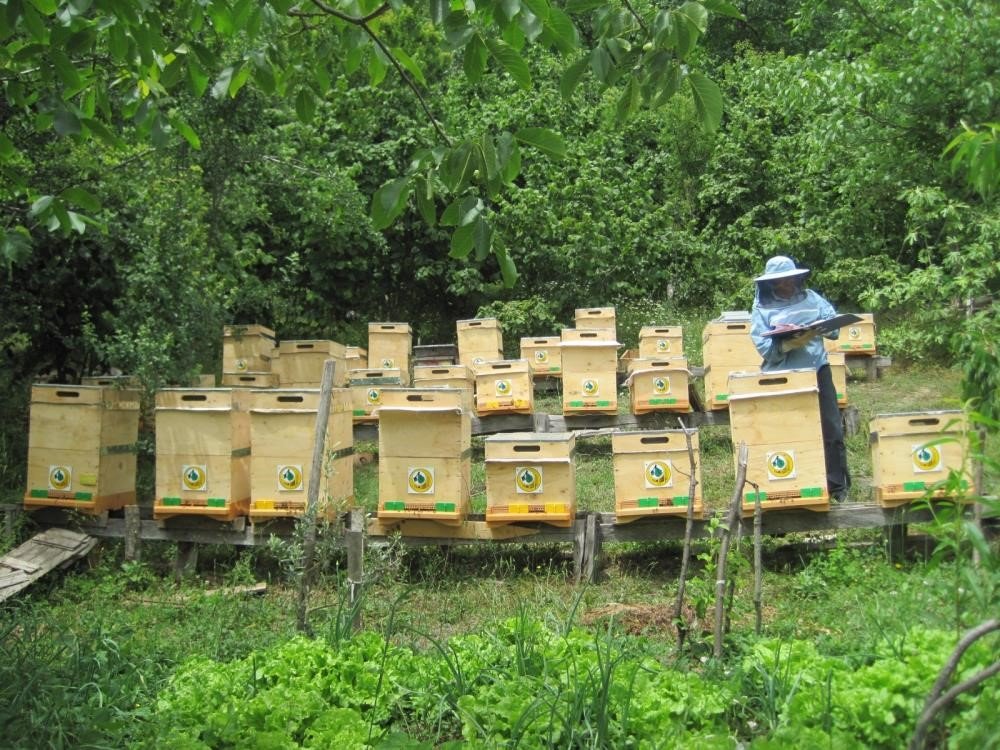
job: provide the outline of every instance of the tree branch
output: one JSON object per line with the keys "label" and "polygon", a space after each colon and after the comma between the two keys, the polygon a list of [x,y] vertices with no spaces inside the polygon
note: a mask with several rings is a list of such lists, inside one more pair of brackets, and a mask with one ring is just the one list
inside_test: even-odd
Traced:
{"label": "tree branch", "polygon": [[623,3],[626,8],[636,20],[643,32],[648,36],[649,31],[640,15],[636,11],[628,0],[623,0]]}

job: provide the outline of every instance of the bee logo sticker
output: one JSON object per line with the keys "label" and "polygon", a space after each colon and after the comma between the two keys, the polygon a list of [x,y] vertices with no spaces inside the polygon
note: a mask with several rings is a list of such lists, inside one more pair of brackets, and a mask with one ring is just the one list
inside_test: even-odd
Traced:
{"label": "bee logo sticker", "polygon": [[181,474],[182,486],[185,491],[207,491],[207,467],[204,465],[183,465]]}
{"label": "bee logo sticker", "polygon": [[914,470],[917,472],[933,472],[941,470],[941,453],[937,446],[919,445],[913,447],[912,457]]}
{"label": "bee logo sticker", "polygon": [[668,487],[672,487],[672,469],[670,461],[649,461],[645,463],[644,477],[646,489],[655,489]]}
{"label": "bee logo sticker", "polygon": [[247,360],[240,358],[242,359],[237,359],[235,363],[235,367],[238,372],[243,372],[247,371],[248,367]]}
{"label": "bee logo sticker", "polygon": [[510,395],[512,388],[510,380],[502,379],[495,380],[495,392],[497,396],[506,396]]}
{"label": "bee logo sticker", "polygon": [[658,339],[656,342],[656,351],[661,353],[670,352],[670,341],[667,339]]}
{"label": "bee logo sticker", "polygon": [[848,328],[848,336],[852,339],[856,339],[860,338],[861,334],[861,330],[858,326],[853,326]]}
{"label": "bee logo sticker", "polygon": [[599,384],[598,380],[591,378],[582,380],[582,391],[585,396],[596,396],[599,392]]}
{"label": "bee logo sticker", "polygon": [[413,494],[433,494],[434,490],[434,470],[430,468],[420,467],[408,469],[408,493]]}
{"label": "bee logo sticker", "polygon": [[767,454],[767,466],[769,479],[774,480],[780,480],[794,478],[796,474],[795,469],[794,453],[783,451],[776,452]]}
{"label": "bee logo sticker", "polygon": [[299,491],[303,489],[303,475],[301,465],[278,465],[277,469],[278,491]]}
{"label": "bee logo sticker", "polygon": [[670,392],[670,388],[669,379],[662,377],[655,377],[652,384],[654,393],[659,394],[666,394]]}
{"label": "bee logo sticker", "polygon": [[380,366],[384,369],[391,369],[395,367],[394,358],[382,358]]}
{"label": "bee logo sticker", "polygon": [[72,485],[72,468],[64,465],[56,465],[50,466],[49,473],[48,484],[50,490],[63,491],[67,491],[71,489]]}
{"label": "bee logo sticker", "polygon": [[366,395],[367,401],[370,405],[378,405],[381,401],[381,393],[379,389],[375,388],[369,388]]}
{"label": "bee logo sticker", "polygon": [[547,350],[537,350],[534,354],[534,359],[536,363],[542,364],[547,363],[549,359]]}
{"label": "bee logo sticker", "polygon": [[519,494],[536,494],[542,492],[543,482],[542,471],[540,467],[515,467],[515,478],[516,492]]}

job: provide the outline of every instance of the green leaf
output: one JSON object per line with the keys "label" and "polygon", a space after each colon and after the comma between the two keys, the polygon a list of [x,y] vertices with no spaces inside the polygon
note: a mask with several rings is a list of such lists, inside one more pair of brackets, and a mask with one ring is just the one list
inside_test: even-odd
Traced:
{"label": "green leaf", "polygon": [[543,20],[527,9],[523,9],[517,17],[517,24],[524,36],[529,41],[534,42],[540,37],[544,30]]}
{"label": "green leaf", "polygon": [[514,136],[517,140],[527,145],[533,146],[556,160],[560,160],[566,156],[566,144],[561,135],[549,129],[536,127],[518,129]]}
{"label": "green leaf", "polygon": [[570,99],[574,92],[583,74],[590,66],[591,59],[589,55],[580,58],[564,70],[559,83],[560,92],[564,99]]}
{"label": "green leaf", "polygon": [[72,112],[65,108],[61,108],[55,111],[53,125],[55,131],[61,136],[75,135],[81,132],[81,123],[77,116]]}
{"label": "green leaf", "polygon": [[230,66],[223,69],[220,73],[212,87],[211,94],[215,99],[221,99],[226,96],[234,73],[234,68]]}
{"label": "green leaf", "polygon": [[71,229],[79,234],[83,235],[87,226],[80,215],[72,211],[66,211],[68,222],[67,228]]}
{"label": "green leaf", "polygon": [[101,203],[94,195],[82,187],[74,186],[62,191],[60,196],[62,200],[68,203],[76,205],[90,212],[95,213],[101,210]]}
{"label": "green leaf", "polygon": [[16,149],[11,139],[4,133],[0,132],[0,158],[9,159],[16,154]]}
{"label": "green leaf", "polygon": [[521,0],[500,0],[499,7],[502,15],[508,22],[514,19],[517,14],[521,9]]}
{"label": "green leaf", "polygon": [[235,74],[232,77],[228,89],[229,98],[235,98],[240,90],[247,83],[252,71],[249,66],[242,64],[237,67]]}
{"label": "green leaf", "polygon": [[442,164],[440,174],[447,188],[453,192],[458,192],[471,178],[474,168],[474,151],[472,142],[466,141],[452,150]]}
{"label": "green leaf", "polygon": [[500,177],[505,184],[511,184],[519,174],[521,166],[520,149],[512,133],[504,131],[497,140],[497,157],[501,167]]}
{"label": "green leaf", "polygon": [[451,238],[449,256],[458,259],[463,259],[468,257],[474,245],[476,226],[474,223],[459,227],[455,230]]}
{"label": "green leaf", "polygon": [[440,224],[443,226],[458,226],[459,213],[461,205],[461,199],[456,199],[446,207],[440,218]]}
{"label": "green leaf", "polygon": [[487,221],[480,217],[475,223],[474,235],[475,259],[480,262],[486,259],[489,255],[491,251],[493,242],[494,231]]}
{"label": "green leaf", "polygon": [[55,199],[53,195],[44,195],[34,201],[29,210],[30,216],[40,216],[51,207]]}
{"label": "green leaf", "polygon": [[602,46],[597,46],[591,52],[589,61],[591,69],[600,83],[608,84],[613,68],[613,62],[607,50]]}
{"label": "green leaf", "polygon": [[456,50],[465,46],[475,33],[473,27],[469,24],[467,16],[463,12],[452,11],[445,19],[443,25],[445,33],[445,38],[448,45],[452,50]]}
{"label": "green leaf", "polygon": [[570,17],[563,11],[557,7],[553,7],[544,25],[552,34],[558,49],[565,54],[579,48],[579,34]]}
{"label": "green leaf", "polygon": [[523,6],[527,7],[531,12],[534,15],[542,21],[544,21],[549,17],[550,9],[549,3],[545,0],[521,0]]}
{"label": "green leaf", "polygon": [[485,70],[488,56],[488,50],[480,37],[477,33],[470,40],[465,49],[463,59],[463,68],[467,79],[474,84],[480,81]]}
{"label": "green leaf", "polygon": [[74,92],[78,91],[82,85],[79,74],[75,67],[66,55],[60,50],[53,48],[49,48],[49,56],[51,61],[58,74],[61,81],[66,89],[70,89]]}
{"label": "green leaf", "polygon": [[459,201],[457,220],[457,226],[466,226],[475,222],[480,218],[485,209],[482,199],[477,196],[467,196]]}
{"label": "green leaf", "polygon": [[115,61],[120,63],[125,61],[127,57],[129,44],[126,34],[120,21],[118,21],[108,29],[107,36],[110,53]]}
{"label": "green leaf", "polygon": [[31,253],[32,247],[31,235],[25,227],[19,225],[13,229],[5,231],[0,246],[0,254],[9,268],[14,265],[18,265],[28,259]]}
{"label": "green leaf", "polygon": [[368,59],[368,66],[369,82],[372,87],[376,87],[381,84],[385,77],[388,69],[387,63],[383,58],[381,52],[374,48]]}
{"label": "green leaf", "polygon": [[736,6],[726,0],[702,0],[702,4],[710,11],[719,15],[740,19],[744,19],[743,15]]}
{"label": "green leaf", "polygon": [[115,134],[100,121],[95,119],[88,119],[83,121],[83,125],[102,142],[111,148],[124,148],[124,141]]}
{"label": "green leaf", "polygon": [[231,35],[234,28],[228,5],[224,0],[215,0],[208,6],[208,12],[215,30],[220,36],[226,37]]}
{"label": "green leaf", "polygon": [[392,53],[401,64],[411,75],[416,81],[425,86],[427,85],[425,77],[418,64],[400,47],[396,47],[392,49]]}
{"label": "green leaf", "polygon": [[302,123],[308,123],[312,121],[315,113],[315,101],[311,92],[306,87],[300,87],[296,95],[295,108],[297,116]]}
{"label": "green leaf", "polygon": [[505,245],[500,237],[495,237],[493,244],[493,252],[498,261],[505,287],[509,288],[513,288],[517,282],[518,276],[515,263],[509,254]]}
{"label": "green leaf", "polygon": [[429,13],[431,21],[435,25],[441,25],[450,11],[450,4],[449,0],[429,0]]}
{"label": "green leaf", "polygon": [[720,126],[723,108],[722,95],[718,86],[704,74],[693,70],[688,75],[687,79],[690,85],[697,113],[704,129],[709,132],[713,132]]}
{"label": "green leaf", "polygon": [[201,66],[196,58],[190,56],[187,62],[187,71],[190,91],[194,94],[195,97],[200,97],[206,89],[209,79],[208,75]]}
{"label": "green leaf", "polygon": [[168,121],[163,116],[161,112],[157,111],[153,119],[151,131],[151,139],[154,146],[160,148],[166,146],[169,142],[170,127]]}
{"label": "green leaf", "polygon": [[685,2],[676,12],[686,19],[695,29],[703,35],[707,29],[708,23],[708,13],[704,5],[698,2]]}
{"label": "green leaf", "polygon": [[603,0],[569,0],[565,5],[566,12],[572,14],[578,14],[586,12],[605,6],[607,3]]}
{"label": "green leaf", "polygon": [[370,214],[374,228],[380,230],[387,228],[399,215],[404,209],[411,190],[411,181],[404,177],[391,180],[378,189],[373,197]]}
{"label": "green leaf", "polygon": [[500,64],[504,69],[518,84],[522,89],[531,89],[531,76],[527,65],[519,54],[509,45],[496,39],[486,38],[486,44],[491,54]]}
{"label": "green leaf", "polygon": [[628,77],[628,81],[617,103],[616,110],[616,121],[620,123],[624,122],[633,114],[637,111],[640,103],[640,90],[637,78],[634,73]]}
{"label": "green leaf", "polygon": [[414,182],[414,191],[418,210],[421,216],[427,225],[433,227],[436,223],[436,211],[433,193],[433,184],[430,179],[423,177],[417,177]]}
{"label": "green leaf", "polygon": [[187,122],[178,116],[173,116],[169,118],[171,126],[179,132],[193,149],[200,150],[201,144],[199,136]]}

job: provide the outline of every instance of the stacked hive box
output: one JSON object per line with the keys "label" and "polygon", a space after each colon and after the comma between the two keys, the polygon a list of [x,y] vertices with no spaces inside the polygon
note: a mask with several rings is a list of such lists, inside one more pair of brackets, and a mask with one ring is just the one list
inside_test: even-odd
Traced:
{"label": "stacked hive box", "polygon": [[28,478],[24,506],[29,509],[44,506],[66,507],[93,514],[135,504],[136,449],[140,405],[138,391],[98,386],[37,385],[32,388],[28,450]]}
{"label": "stacked hive box", "polygon": [[346,366],[346,349],[342,344],[328,340],[290,340],[281,342],[278,348],[278,357],[273,367],[278,376],[279,386],[283,388],[300,389],[317,388],[321,386],[325,361],[332,358],[335,362],[334,385],[341,386],[348,384],[348,376]]}
{"label": "stacked hive box", "polygon": [[827,352],[827,354],[834,386],[836,392],[838,405],[842,407],[848,405],[847,390],[847,377],[846,354],[837,352]]}
{"label": "stacked hive box", "polygon": [[223,332],[223,357],[222,370],[224,379],[226,374],[271,373],[273,360],[277,355],[275,334],[273,330],[257,324],[225,326]]}
{"label": "stacked hive box", "polygon": [[369,339],[368,344],[368,355],[369,367],[385,370],[398,370],[400,379],[403,385],[408,385],[410,381],[410,357],[412,350],[412,332],[408,323],[370,323],[368,330]]}
{"label": "stacked hive box", "polygon": [[[615,483],[616,518],[618,523],[628,522],[644,516],[671,515],[686,515],[690,503],[695,518],[701,518],[703,513],[698,436],[697,431],[690,431],[691,449],[689,454],[687,435],[684,430],[617,432],[612,435],[612,447]],[[691,497],[692,468],[695,481],[694,498]],[[695,459],[692,467],[691,453]]]}
{"label": "stacked hive box", "polygon": [[530,363],[533,378],[543,378],[550,377],[559,378],[562,374],[560,341],[560,337],[539,337],[533,338],[525,337],[520,340],[520,357]]}
{"label": "stacked hive box", "polygon": [[631,413],[638,415],[654,412],[690,412],[689,387],[690,374],[687,368],[687,360],[682,358],[635,360],[629,380]]}
{"label": "stacked hive box", "polygon": [[475,386],[475,381],[469,368],[464,365],[449,364],[451,365],[414,366],[413,387],[418,388],[444,387],[455,388],[468,391],[470,398]]}
{"label": "stacked hive box", "polygon": [[[249,407],[251,439],[250,514],[251,520],[302,515],[306,507],[315,442],[315,431],[321,392],[317,389],[276,389],[250,392]],[[329,516],[353,503],[353,439],[350,396],[348,389],[333,389],[324,444],[324,457],[318,509],[321,515]]]}
{"label": "stacked hive box", "polygon": [[754,346],[750,333],[751,325],[749,313],[739,311],[723,313],[721,317],[707,324],[702,335],[703,349],[705,403],[708,408],[715,410],[727,408],[729,399],[728,384],[730,374],[736,372],[754,373],[759,371],[761,357]]}
{"label": "stacked hive box", "polygon": [[348,373],[352,370],[359,369],[367,369],[368,365],[368,354],[366,349],[356,346],[345,346],[345,367]]}
{"label": "stacked hive box", "polygon": [[161,519],[179,515],[200,515],[226,522],[247,513],[250,499],[250,429],[248,407],[251,391],[243,389],[167,389],[156,393],[156,486],[153,518]]}
{"label": "stacked hive box", "polygon": [[539,521],[562,527],[570,526],[575,517],[576,505],[574,453],[575,439],[573,433],[511,433],[488,436],[485,441],[485,461],[487,488],[486,522],[492,524],[502,524],[523,521]]}
{"label": "stacked hive box", "polygon": [[873,313],[858,313],[862,320],[841,329],[839,337],[835,340],[824,339],[825,348],[829,351],[837,351],[855,355],[873,355],[877,354],[876,339],[876,328]]}
{"label": "stacked hive box", "polygon": [[607,338],[607,332],[598,330],[562,329],[561,342],[563,377],[563,415],[582,414],[617,414],[617,358],[618,342]]}
{"label": "stacked hive box", "polygon": [[[804,507],[825,511],[829,506],[817,384],[815,370],[807,369],[778,371],[758,374],[734,373],[729,380],[729,402],[732,442],[735,447],[744,442],[748,448],[747,483],[758,486],[762,509]],[[754,510],[755,493],[752,488],[745,492],[743,510],[749,512]]]}
{"label": "stacked hive box", "polygon": [[382,403],[376,412],[379,422],[379,502],[376,517],[382,520],[427,519],[450,525],[461,524],[468,515],[471,475],[471,424],[469,395],[465,390],[442,388],[417,389],[387,388],[382,391]]}
{"label": "stacked hive box", "polygon": [[468,366],[472,370],[473,374],[477,374],[479,368],[483,363],[503,359],[502,334],[497,320],[493,318],[459,320],[456,325],[457,331],[458,363]]}
{"label": "stacked hive box", "polygon": [[352,370],[349,374],[349,388],[351,396],[353,422],[367,422],[376,420],[375,410],[381,405],[381,395],[384,387],[398,387],[402,385],[401,371],[397,369],[389,369],[377,370],[370,369],[366,370]]}
{"label": "stacked hive box", "polygon": [[534,405],[533,382],[530,366],[527,360],[502,360],[482,362],[475,373],[475,410],[479,417],[497,414],[532,414]]}
{"label": "stacked hive box", "polygon": [[604,333],[603,338],[607,340],[617,340],[615,307],[599,307],[597,308],[579,308],[575,310],[575,328],[580,329],[598,330]]}
{"label": "stacked hive box", "polygon": [[229,372],[222,375],[222,387],[236,387],[260,389],[261,388],[273,388],[278,386],[279,382],[279,377],[277,373],[273,372],[247,372],[241,373]]}
{"label": "stacked hive box", "polygon": [[640,329],[638,344],[638,354],[640,359],[664,359],[684,356],[683,345],[683,330],[681,326],[645,326]]}
{"label": "stacked hive box", "polygon": [[924,496],[943,497],[947,491],[941,484],[950,478],[951,472],[957,472],[960,489],[970,486],[963,459],[966,446],[967,420],[961,411],[934,411],[878,415],[870,421],[870,431],[875,499],[882,507],[894,507]]}

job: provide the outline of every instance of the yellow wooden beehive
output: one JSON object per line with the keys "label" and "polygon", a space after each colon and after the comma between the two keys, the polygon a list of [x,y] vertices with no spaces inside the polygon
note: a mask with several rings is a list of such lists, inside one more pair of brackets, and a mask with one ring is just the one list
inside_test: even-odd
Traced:
{"label": "yellow wooden beehive", "polygon": [[274,331],[258,324],[228,325],[223,328],[223,372],[270,371],[273,358],[276,356],[276,340]]}
{"label": "yellow wooden beehive", "polygon": [[102,375],[100,376],[83,376],[81,379],[81,385],[88,386],[100,386],[108,388],[133,389],[137,389],[141,386],[137,376],[125,375]]}
{"label": "yellow wooden beehive", "polygon": [[463,389],[435,388],[417,389],[387,388],[382,391],[382,403],[376,412],[379,422],[379,499],[376,517],[381,520],[427,519],[449,525],[459,525],[466,519],[469,508],[471,477],[471,425],[469,392]]}
{"label": "yellow wooden beehive", "polygon": [[[260,389],[263,388],[276,388],[279,384],[279,377],[277,372],[255,372],[247,371],[241,373],[231,372],[223,373],[222,378],[222,387],[236,387]],[[210,387],[206,385],[201,387]]]}
{"label": "yellow wooden beehive", "polygon": [[250,427],[248,407],[251,391],[244,389],[180,389],[163,389],[156,394],[156,486],[153,512],[157,520],[179,515],[196,515],[227,521],[246,514],[250,500]]}
{"label": "yellow wooden beehive", "polygon": [[574,327],[580,329],[599,330],[605,332],[605,338],[612,340],[617,340],[615,307],[596,307],[594,308],[576,308],[574,318]]}
{"label": "yellow wooden beehive", "polygon": [[24,498],[24,508],[31,509],[44,506],[65,507],[91,514],[96,514],[134,504],[136,497],[136,447],[140,409],[139,391],[113,387],[62,385],[34,385],[31,393],[27,488]]}
{"label": "yellow wooden beehive", "polygon": [[353,422],[368,422],[377,420],[374,412],[381,404],[381,398],[382,390],[386,387],[398,387],[402,386],[400,369],[386,369],[380,370],[365,369],[349,371],[349,388],[351,395]]}
{"label": "yellow wooden beehive", "polygon": [[560,378],[562,373],[561,358],[561,337],[523,337],[520,341],[520,353],[521,359],[527,360],[530,364],[534,378],[542,378],[549,377]]}
{"label": "yellow wooden beehive", "polygon": [[346,348],[340,343],[328,340],[289,340],[281,342],[278,348],[278,356],[271,368],[279,375],[279,386],[283,388],[302,389],[319,388],[322,382],[325,361],[332,358],[335,362],[334,386],[342,386],[347,384]]}
{"label": "yellow wooden beehive", "polygon": [[475,377],[475,410],[477,415],[481,417],[498,414],[532,414],[534,405],[533,382],[530,365],[526,359],[483,362],[478,368]]}
{"label": "yellow wooden beehive", "polygon": [[485,516],[487,524],[503,524],[525,521],[540,521],[554,526],[567,527],[572,524],[576,513],[575,467],[574,462],[575,437],[573,433],[512,433],[491,435],[484,440],[487,490],[487,507]]}
{"label": "yellow wooden beehive", "polygon": [[467,365],[475,374],[482,363],[490,361],[503,360],[502,333],[497,319],[493,318],[460,320],[456,322],[458,358],[457,363]]}
{"label": "yellow wooden beehive", "polygon": [[646,359],[659,359],[679,357],[684,357],[683,342],[683,328],[679,326],[645,326],[640,329],[638,340],[638,350],[639,358]]}
{"label": "yellow wooden beehive", "polygon": [[855,355],[877,355],[876,336],[876,327],[873,313],[857,313],[863,320],[840,329],[840,334],[838,338],[833,340],[824,338],[824,344],[828,352],[832,351]]}
{"label": "yellow wooden beehive", "polygon": [[964,464],[966,445],[967,419],[962,411],[935,411],[876,415],[870,422],[870,432],[875,500],[883,507],[894,507],[925,496],[942,497],[947,490],[938,485],[948,479],[951,472],[958,472],[963,486],[970,487],[971,483]]}
{"label": "yellow wooden beehive", "polygon": [[366,349],[358,346],[345,346],[345,367],[348,373],[352,370],[359,369],[367,369],[368,365],[368,354]]}
{"label": "yellow wooden beehive", "polygon": [[847,389],[847,377],[846,354],[839,352],[827,352],[828,359],[834,386],[836,392],[838,405],[841,407],[847,406],[848,402]]}
{"label": "yellow wooden beehive", "polygon": [[617,414],[617,358],[618,342],[607,338],[607,331],[586,329],[562,329],[561,341],[563,376],[563,392],[562,403],[564,415],[581,414]]}
{"label": "yellow wooden beehive", "polygon": [[[274,389],[251,391],[249,402],[251,443],[250,500],[249,516],[254,521],[278,517],[301,516],[306,509],[315,442],[315,432],[320,400],[320,389]],[[331,401],[324,446],[323,474],[318,497],[318,510],[322,517],[330,517],[353,504],[353,435],[350,394],[347,389],[335,388],[331,393]]]}
{"label": "yellow wooden beehive", "polygon": [[398,323],[383,322],[379,323],[369,323],[368,332],[368,359],[370,368],[376,368],[384,370],[395,369],[399,370],[399,376],[403,385],[408,385],[410,381],[410,358],[412,351],[412,332],[409,323]]}
{"label": "yellow wooden beehive", "polygon": [[690,412],[689,385],[690,374],[687,368],[687,360],[681,356],[673,359],[660,358],[635,360],[628,382],[630,393],[630,405],[631,413],[638,415],[654,412]]}
{"label": "yellow wooden beehive", "polygon": [[625,523],[641,517],[665,515],[686,515],[688,505],[692,503],[694,518],[701,518],[703,513],[698,431],[690,430],[691,448],[694,458],[694,477],[696,481],[693,499],[691,495],[692,462],[685,430],[662,430],[657,431],[617,432],[612,434],[612,448],[615,486],[616,522]]}
{"label": "yellow wooden beehive", "polygon": [[728,391],[729,375],[734,372],[757,372],[762,359],[753,343],[750,333],[751,327],[750,314],[742,311],[726,312],[719,318],[706,324],[702,334],[703,352],[705,403],[707,408],[714,410],[727,408],[729,395]]}
{"label": "yellow wooden beehive", "polygon": [[413,371],[413,388],[444,387],[464,389],[472,393],[475,385],[475,380],[469,368],[465,365],[434,365],[414,366]]}
{"label": "yellow wooden beehive", "polygon": [[[829,509],[829,494],[827,489],[824,445],[822,435],[816,374],[813,369],[755,373],[733,373],[729,379],[731,436],[734,448],[744,442],[748,448],[747,481],[750,485],[744,489],[743,511],[753,513],[755,496],[752,485],[758,485],[762,508],[766,510],[793,507],[805,507],[815,510]],[[739,454],[734,449],[734,461]]]}

